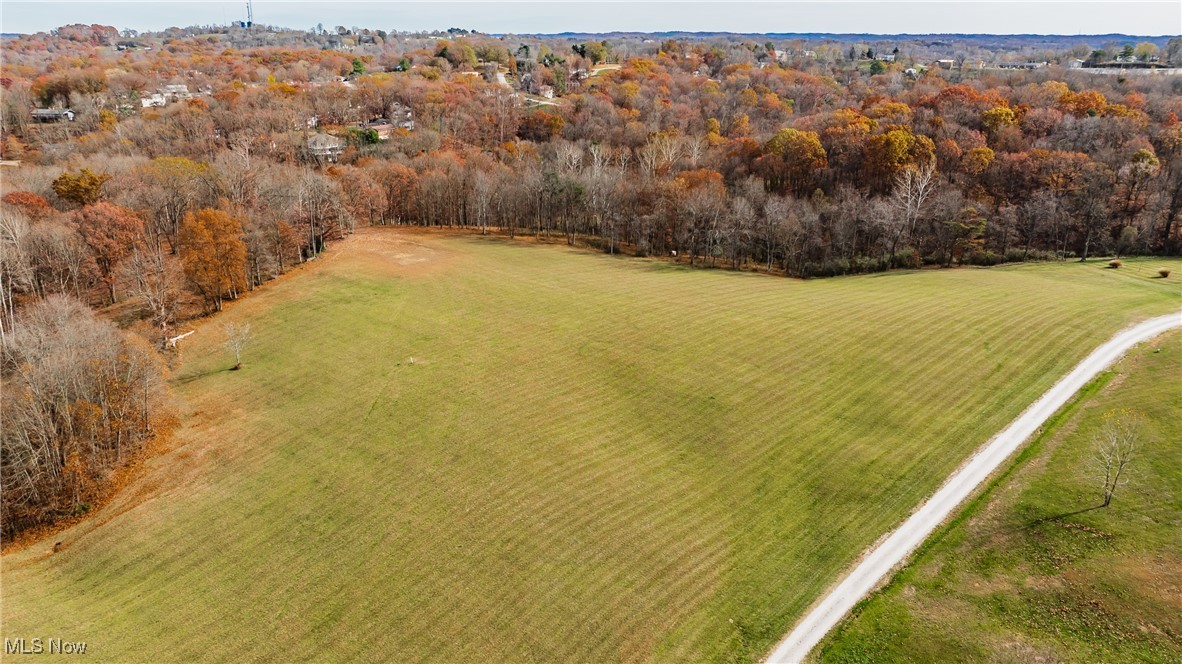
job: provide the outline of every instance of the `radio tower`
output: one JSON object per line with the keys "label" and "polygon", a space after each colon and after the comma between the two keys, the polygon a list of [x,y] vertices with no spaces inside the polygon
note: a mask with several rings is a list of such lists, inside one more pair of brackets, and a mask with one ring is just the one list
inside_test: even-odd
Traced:
{"label": "radio tower", "polygon": [[247,20],[245,25],[248,29],[252,27],[253,23],[253,15],[252,0],[247,0],[246,6],[247,10]]}

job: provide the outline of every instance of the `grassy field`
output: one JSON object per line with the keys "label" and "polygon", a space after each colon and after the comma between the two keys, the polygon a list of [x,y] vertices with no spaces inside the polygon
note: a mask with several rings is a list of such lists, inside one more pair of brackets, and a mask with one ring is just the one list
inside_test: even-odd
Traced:
{"label": "grassy field", "polygon": [[[472,661],[742,661],[759,659],[845,566],[901,519],[959,463],[1100,342],[1131,321],[1176,310],[1182,302],[1182,280],[1153,278],[1164,261],[1129,261],[1118,271],[1090,263],[900,273],[811,281],[712,271],[493,239],[372,231],[336,247],[322,260],[233,306],[190,338],[175,384],[186,418],[174,449],[151,460],[141,481],[93,519],[64,533],[59,554],[46,543],[3,557],[3,636],[85,640],[95,661],[395,660]],[[232,372],[217,329],[223,320],[250,320],[257,334],[242,371]]]}
{"label": "grassy field", "polygon": [[[1182,662],[1182,352],[1182,334],[1174,332],[1156,344],[1141,346],[1060,418],[1060,423],[1028,448],[1015,469],[997,481],[993,490],[979,498],[961,519],[950,526],[882,592],[869,599],[816,654],[824,662],[957,661]],[[1132,467],[1131,481],[1108,508],[1096,509],[1100,495],[1095,482],[1087,479],[1085,469],[1105,412],[1126,408],[1143,414],[1142,453]]]}

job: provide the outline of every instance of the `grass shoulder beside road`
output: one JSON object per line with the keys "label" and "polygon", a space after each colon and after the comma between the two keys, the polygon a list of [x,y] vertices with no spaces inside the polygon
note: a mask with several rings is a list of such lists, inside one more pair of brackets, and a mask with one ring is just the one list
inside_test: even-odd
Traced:
{"label": "grass shoulder beside road", "polygon": [[[1064,661],[1175,662],[1182,657],[1182,333],[1173,332],[1130,353],[1115,370],[1098,379],[1037,438],[994,483],[936,537],[884,589],[866,601],[814,654],[822,662]],[[1128,485],[1121,487],[1109,508],[1097,508],[1103,494],[1087,469],[1106,414],[1123,408],[1143,414],[1141,450],[1132,465]]]}

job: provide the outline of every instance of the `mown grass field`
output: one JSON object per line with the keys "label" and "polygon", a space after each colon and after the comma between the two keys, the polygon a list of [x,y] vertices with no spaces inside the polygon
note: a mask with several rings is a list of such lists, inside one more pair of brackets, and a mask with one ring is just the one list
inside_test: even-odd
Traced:
{"label": "mown grass field", "polygon": [[[815,654],[824,662],[1068,661],[1073,662],[1182,662],[1182,333],[1175,332],[1133,351],[1112,373],[1094,383],[1095,391],[1063,414],[1060,423],[1034,443],[1015,468],[940,535],[885,590],[869,599]],[[1086,468],[1105,413],[1125,408],[1143,414],[1141,453],[1131,467],[1130,480],[1108,508],[1094,509],[1101,500],[1097,483],[1086,478]]]}
{"label": "mown grass field", "polygon": [[[1182,302],[1182,280],[1153,278],[1164,261],[1129,261],[1118,271],[1090,263],[902,273],[803,282],[766,276],[685,269],[669,264],[482,238],[371,231],[335,248],[326,258],[236,304],[191,337],[174,382],[186,415],[174,449],[151,460],[140,482],[93,519],[60,535],[61,553],[46,543],[3,557],[3,635],[84,640],[93,661],[395,660],[400,661],[741,661],[759,659],[842,569],[902,518],[957,465],[1100,342],[1131,321],[1176,310]],[[223,320],[251,321],[257,337],[234,373],[217,331]]]}

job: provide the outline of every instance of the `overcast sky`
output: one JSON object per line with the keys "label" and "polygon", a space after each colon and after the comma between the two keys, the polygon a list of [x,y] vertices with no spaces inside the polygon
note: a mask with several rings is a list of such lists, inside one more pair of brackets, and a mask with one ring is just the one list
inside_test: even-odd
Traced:
{"label": "overcast sky", "polygon": [[[950,0],[902,2],[895,0],[808,2],[614,2],[610,0],[548,0],[544,2],[354,2],[291,2],[256,0],[253,7],[257,23],[305,29],[321,23],[329,28],[339,25],[391,30],[417,30],[461,27],[491,33],[524,33],[636,31],[824,32],[845,33],[996,33],[1182,35],[1182,0],[1017,2],[1006,0],[963,2]],[[33,2],[0,0],[0,32],[25,33],[47,30],[68,23],[96,23],[143,30],[200,24],[221,24],[245,18],[245,0],[232,2],[195,2],[183,0],[62,2],[51,0]]]}

